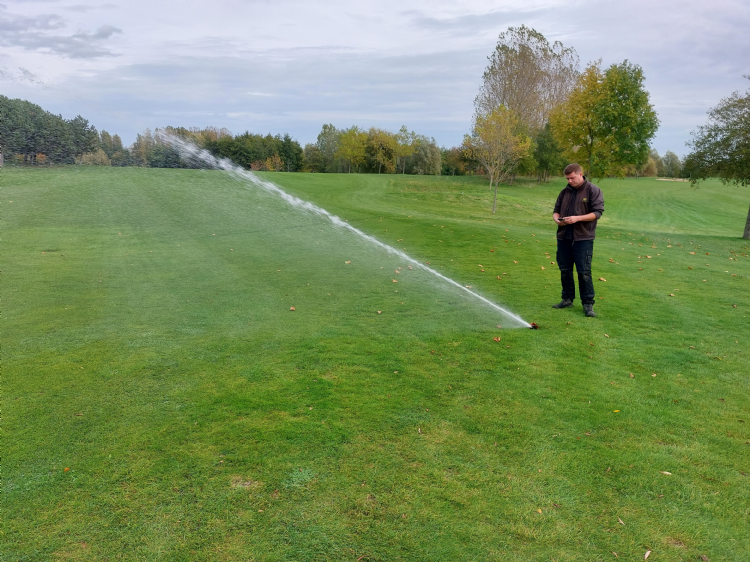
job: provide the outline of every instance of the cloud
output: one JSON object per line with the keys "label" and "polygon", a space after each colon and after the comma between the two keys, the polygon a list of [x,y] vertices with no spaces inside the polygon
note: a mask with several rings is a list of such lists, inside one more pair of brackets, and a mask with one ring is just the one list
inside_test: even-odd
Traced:
{"label": "cloud", "polygon": [[117,33],[123,33],[120,29],[110,25],[102,25],[92,33],[87,33],[82,31],[69,35],[49,32],[60,30],[67,26],[65,19],[56,14],[44,14],[28,17],[7,12],[5,5],[0,5],[0,45],[7,47],[19,47],[28,51],[37,51],[54,54],[67,58],[78,59],[88,59],[115,56],[112,51],[102,46],[102,42],[110,38]]}

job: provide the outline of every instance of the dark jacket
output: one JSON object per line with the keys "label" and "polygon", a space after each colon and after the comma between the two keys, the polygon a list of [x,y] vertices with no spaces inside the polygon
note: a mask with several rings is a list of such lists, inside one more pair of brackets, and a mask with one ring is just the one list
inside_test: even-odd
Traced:
{"label": "dark jacket", "polygon": [[[573,237],[574,241],[585,240],[593,240],[595,237],[596,225],[604,210],[604,201],[602,193],[599,187],[591,183],[584,178],[584,183],[577,189],[567,185],[560,193],[555,204],[554,211],[562,217],[578,215],[586,215],[593,212],[596,216],[597,220],[586,222],[578,222],[573,225]],[[557,239],[565,239],[566,226],[558,225]],[[573,209],[570,213],[571,199],[575,197]]]}

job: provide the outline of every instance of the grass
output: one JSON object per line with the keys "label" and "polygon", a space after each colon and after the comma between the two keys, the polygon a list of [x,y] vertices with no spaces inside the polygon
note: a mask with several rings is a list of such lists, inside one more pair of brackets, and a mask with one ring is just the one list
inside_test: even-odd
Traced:
{"label": "grass", "polygon": [[551,310],[560,295],[550,208],[562,184],[501,186],[497,215],[490,215],[490,192],[481,178],[276,174],[265,177],[349,220],[351,224],[431,265],[541,326],[540,331],[496,329],[504,320],[434,283],[417,271],[216,171],[64,168],[2,171],[3,511],[2,560],[557,560],[637,560],[651,550],[650,561],[750,559],[750,425],[747,327],[750,323],[750,248],[741,235],[750,190],[708,182],[695,191],[686,184],[645,179],[601,182],[607,209],[598,227],[594,261],[598,318],[584,319],[579,302],[571,310]]}

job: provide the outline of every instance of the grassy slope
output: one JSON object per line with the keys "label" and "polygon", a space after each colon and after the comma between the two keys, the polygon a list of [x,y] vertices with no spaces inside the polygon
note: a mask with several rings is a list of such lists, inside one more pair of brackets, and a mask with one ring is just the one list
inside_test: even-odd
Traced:
{"label": "grassy slope", "polygon": [[[468,328],[458,305],[431,306],[432,291],[402,282],[399,296],[376,256],[371,256],[334,234],[316,237],[319,223],[292,214],[279,218],[272,205],[217,172],[75,168],[59,170],[6,170],[2,176],[3,263],[4,556],[8,560],[68,559],[273,560],[610,560],[614,551],[623,559],[686,560],[705,554],[714,561],[750,557],[750,492],[747,328],[750,308],[748,243],[739,239],[750,192],[710,183],[696,191],[683,184],[650,180],[603,182],[608,211],[599,226],[595,255],[599,318],[583,319],[580,306],[559,312],[548,306],[560,297],[549,209],[561,185],[501,187],[498,215],[489,215],[489,192],[478,178],[436,178],[267,174],[268,178],[350,220],[352,224],[424,260],[541,325],[542,330],[498,330],[484,322]],[[350,253],[358,270],[341,265]]]}

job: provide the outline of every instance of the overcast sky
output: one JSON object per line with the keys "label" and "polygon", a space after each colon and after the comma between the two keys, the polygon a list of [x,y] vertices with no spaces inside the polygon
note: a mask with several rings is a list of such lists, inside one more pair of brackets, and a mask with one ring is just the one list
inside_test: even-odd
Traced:
{"label": "overcast sky", "polygon": [[99,129],[119,134],[128,145],[140,130],[168,125],[227,127],[231,132],[289,133],[301,143],[314,142],[322,124],[376,126],[396,131],[403,124],[445,146],[458,145],[468,130],[481,75],[502,31],[523,23],[577,51],[583,64],[601,58],[605,66],[628,59],[644,68],[646,86],[662,123],[653,144],[662,155],[667,149],[685,155],[689,132],[705,122],[705,112],[730,92],[750,87],[743,74],[750,74],[750,3],[746,0],[567,0],[448,0],[382,0],[378,2],[229,0],[166,2],[136,0],[109,2],[49,0],[0,0],[0,94],[26,99],[68,119],[80,113]]}

